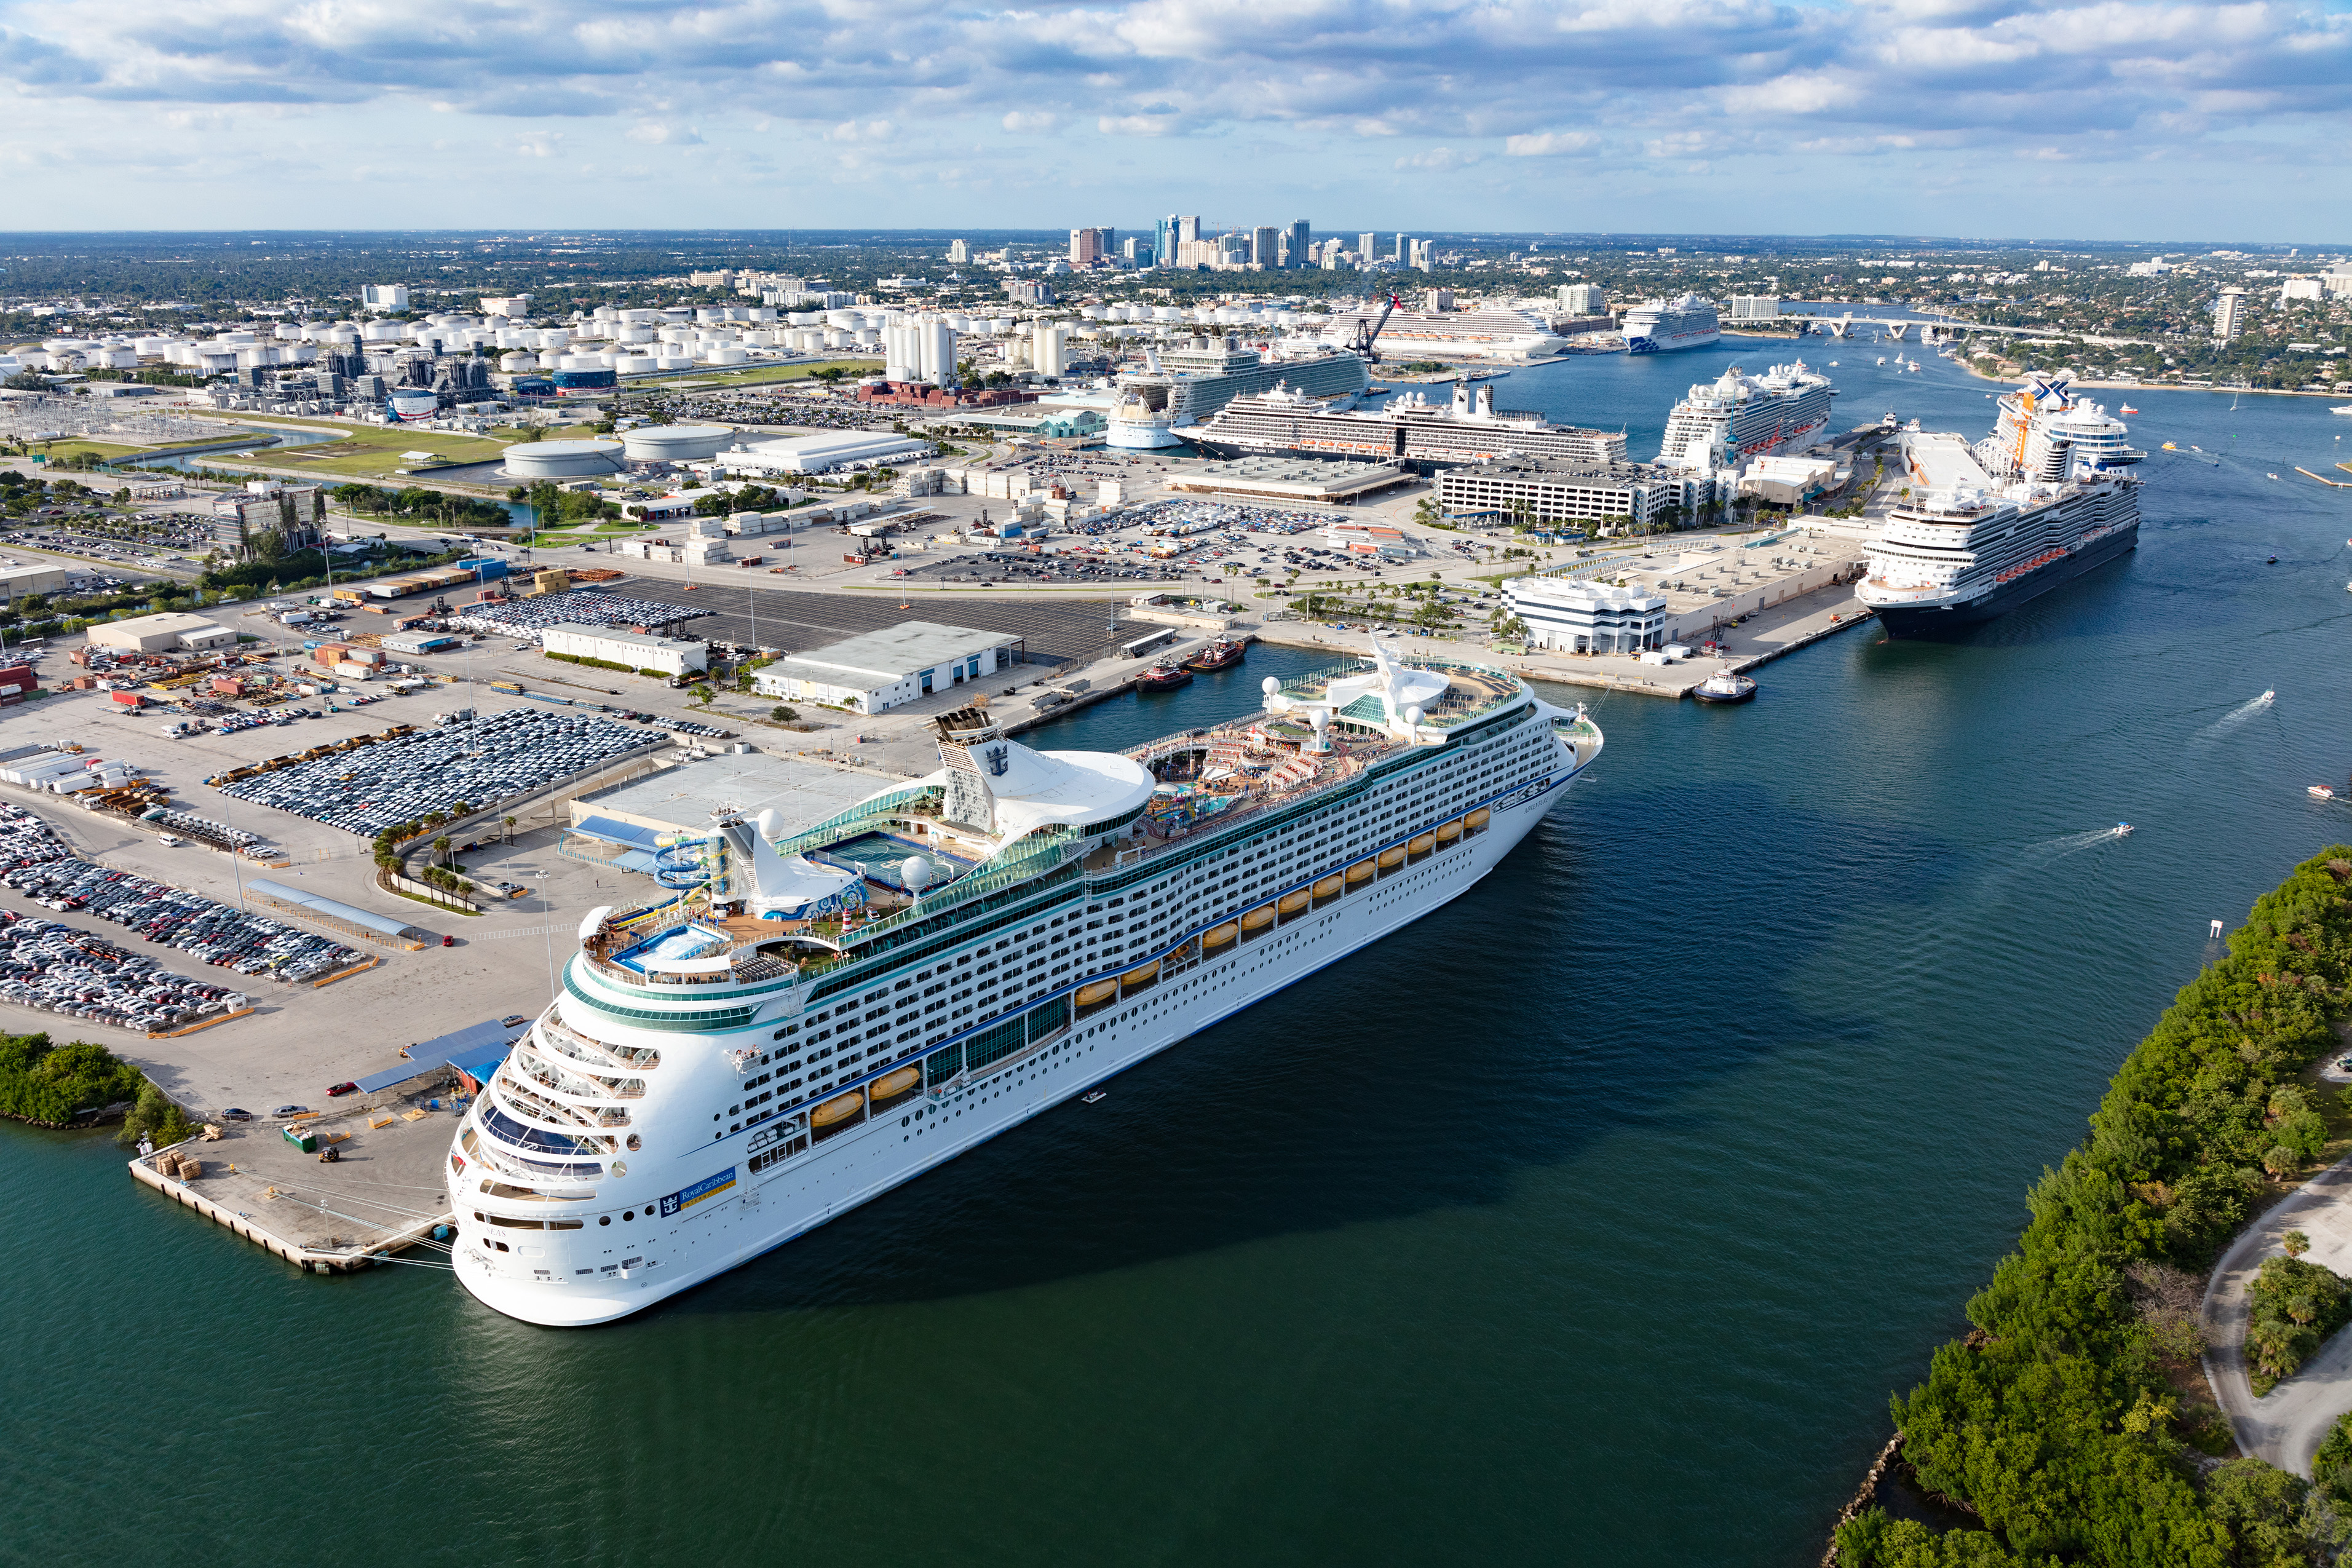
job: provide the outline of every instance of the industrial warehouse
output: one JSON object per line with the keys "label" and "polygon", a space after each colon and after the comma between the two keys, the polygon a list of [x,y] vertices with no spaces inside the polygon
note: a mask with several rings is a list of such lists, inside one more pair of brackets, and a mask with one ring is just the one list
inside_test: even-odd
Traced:
{"label": "industrial warehouse", "polygon": [[800,700],[864,714],[877,713],[1003,668],[1016,660],[1020,638],[918,620],[908,622],[780,659],[760,670],[755,685],[761,695]]}

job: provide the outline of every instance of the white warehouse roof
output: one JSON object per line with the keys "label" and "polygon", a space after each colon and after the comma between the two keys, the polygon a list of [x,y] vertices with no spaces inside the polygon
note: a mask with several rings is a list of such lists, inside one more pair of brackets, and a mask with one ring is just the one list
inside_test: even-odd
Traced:
{"label": "white warehouse roof", "polygon": [[761,441],[719,454],[719,460],[727,469],[760,472],[816,472],[856,462],[926,456],[931,449],[929,444],[889,432],[835,431]]}
{"label": "white warehouse roof", "polygon": [[777,667],[806,679],[816,679],[829,684],[878,689],[892,686],[917,674],[1017,640],[1013,635],[969,629],[923,621],[910,621],[778,660]]}

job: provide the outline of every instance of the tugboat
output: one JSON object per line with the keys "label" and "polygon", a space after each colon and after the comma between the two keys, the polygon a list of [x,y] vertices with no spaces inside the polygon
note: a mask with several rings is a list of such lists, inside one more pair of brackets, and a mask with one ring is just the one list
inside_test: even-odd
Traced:
{"label": "tugboat", "polygon": [[1706,703],[1729,705],[1747,702],[1756,696],[1759,684],[1752,679],[1736,672],[1727,664],[1691,690],[1694,700]]}
{"label": "tugboat", "polygon": [[1190,683],[1193,678],[1191,670],[1179,664],[1160,663],[1148,668],[1137,679],[1138,691],[1150,692],[1171,690]]}
{"label": "tugboat", "polygon": [[1182,668],[1195,672],[1207,673],[1224,669],[1243,662],[1244,656],[1244,645],[1221,637],[1216,639],[1184,660]]}

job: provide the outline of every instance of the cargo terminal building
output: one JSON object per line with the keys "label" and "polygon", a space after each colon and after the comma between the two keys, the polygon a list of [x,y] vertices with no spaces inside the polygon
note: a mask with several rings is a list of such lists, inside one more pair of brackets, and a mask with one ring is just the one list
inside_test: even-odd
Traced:
{"label": "cargo terminal building", "polygon": [[761,696],[803,700],[873,715],[969,680],[978,680],[1019,661],[1020,637],[921,621],[910,621],[802,654],[788,656],[759,670],[755,688]]}

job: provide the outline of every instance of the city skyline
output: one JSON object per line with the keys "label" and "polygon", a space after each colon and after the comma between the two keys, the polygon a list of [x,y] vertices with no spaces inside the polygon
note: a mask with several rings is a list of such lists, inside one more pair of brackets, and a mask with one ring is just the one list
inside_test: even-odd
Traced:
{"label": "city skyline", "polygon": [[1189,212],[1234,206],[1234,170],[1249,170],[1253,224],[1319,212],[1408,230],[2039,233],[2087,239],[2242,237],[2324,244],[2352,217],[2352,191],[2336,168],[2352,100],[2352,16],[2276,5],[2023,5],[2021,0],[1929,0],[1869,7],[1685,0],[1657,5],[1392,7],[1333,0],[1270,8],[1166,4],[960,14],[835,14],[772,0],[651,15],[594,0],[561,11],[534,2],[457,16],[368,4],[328,12],[274,0],[227,8],[198,0],[160,21],[151,5],[28,0],[0,32],[0,74],[18,101],[7,226],[19,229],[579,225],[633,206],[645,227],[1071,226],[1110,205]]}

